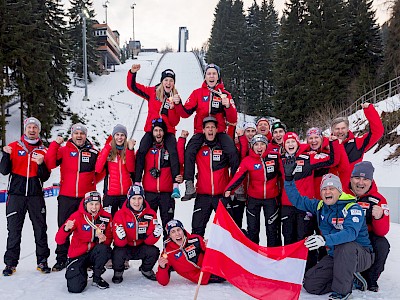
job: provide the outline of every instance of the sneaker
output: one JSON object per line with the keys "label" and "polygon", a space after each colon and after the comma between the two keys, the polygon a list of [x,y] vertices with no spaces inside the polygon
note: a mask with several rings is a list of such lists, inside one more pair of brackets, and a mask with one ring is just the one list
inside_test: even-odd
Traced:
{"label": "sneaker", "polygon": [[372,292],[378,292],[379,291],[379,287],[376,283],[376,285],[372,285],[368,287],[368,290]]}
{"label": "sneaker", "polygon": [[120,271],[114,271],[114,276],[112,278],[112,282],[116,284],[118,284],[122,282],[123,280],[123,271],[119,272]]}
{"label": "sneaker", "polygon": [[131,267],[130,266],[129,260],[125,260],[124,265],[124,269],[127,270]]}
{"label": "sneaker", "polygon": [[66,262],[62,261],[57,261],[55,265],[52,267],[52,271],[55,272],[57,272],[63,270],[66,266]]}
{"label": "sneaker", "polygon": [[106,262],[105,267],[107,269],[112,269],[113,268],[112,259],[110,259]]}
{"label": "sneaker", "polygon": [[147,271],[143,271],[140,266],[139,270],[143,275],[145,277],[150,280],[154,281],[158,280],[156,278],[156,276],[153,270]]}
{"label": "sneaker", "polygon": [[9,276],[14,275],[12,274],[16,272],[16,267],[14,266],[10,266],[6,265],[5,269],[3,271],[3,276]]}
{"label": "sneaker", "polygon": [[42,262],[37,265],[37,270],[44,274],[47,274],[51,272],[51,270],[48,266],[47,262]]}
{"label": "sneaker", "polygon": [[358,272],[356,272],[355,274],[354,272],[353,285],[353,289],[359,290],[362,291],[366,291],[368,287],[367,283],[364,277]]}
{"label": "sneaker", "polygon": [[103,279],[101,278],[103,277],[93,277],[93,281],[92,286],[96,286],[101,289],[105,289],[109,288],[109,284]]}
{"label": "sneaker", "polygon": [[196,189],[195,189],[193,181],[190,180],[186,180],[185,185],[186,189],[185,190],[185,194],[181,199],[181,201],[186,201],[191,200],[191,199],[196,197]]}
{"label": "sneaker", "polygon": [[335,292],[333,292],[333,293],[329,295],[328,300],[345,299],[350,299],[352,294],[350,293],[349,293],[345,295],[340,294]]}
{"label": "sneaker", "polygon": [[179,188],[174,188],[172,193],[171,196],[173,198],[179,198],[181,197]]}

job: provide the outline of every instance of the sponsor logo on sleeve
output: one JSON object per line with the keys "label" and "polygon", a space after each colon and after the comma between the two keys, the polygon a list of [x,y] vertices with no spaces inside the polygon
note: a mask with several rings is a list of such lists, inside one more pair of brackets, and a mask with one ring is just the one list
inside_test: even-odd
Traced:
{"label": "sponsor logo on sleeve", "polygon": [[354,223],[359,223],[359,218],[357,217],[353,217],[352,220]]}
{"label": "sponsor logo on sleeve", "polygon": [[350,211],[350,215],[354,215],[352,216],[356,215],[360,215],[361,217],[362,213],[360,210],[356,209],[351,209]]}

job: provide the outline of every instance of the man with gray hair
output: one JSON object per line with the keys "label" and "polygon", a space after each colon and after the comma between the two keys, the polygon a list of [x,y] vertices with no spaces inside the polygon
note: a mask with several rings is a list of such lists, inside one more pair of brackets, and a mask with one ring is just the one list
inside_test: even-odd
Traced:
{"label": "man with gray hair", "polygon": [[347,118],[341,117],[337,118],[332,121],[331,128],[332,135],[336,136],[344,145],[350,164],[350,169],[352,169],[356,163],[362,161],[365,152],[372,148],[384,134],[384,128],[382,122],[378,113],[372,104],[368,103],[363,103],[361,106],[369,123],[370,131],[360,136],[355,136],[352,131],[349,130],[349,122]]}
{"label": "man with gray hair", "polygon": [[321,295],[332,291],[328,299],[350,299],[354,281],[359,289],[363,291],[367,290],[367,283],[359,272],[365,271],[372,265],[374,258],[373,250],[368,235],[368,231],[363,211],[361,207],[353,196],[343,193],[339,177],[329,173],[323,176],[320,187],[321,201],[300,195],[293,180],[296,167],[295,161],[287,160],[284,166],[285,178],[284,186],[289,199],[296,208],[316,215],[321,235],[310,235],[305,241],[305,246],[310,250],[315,250],[323,246],[327,248],[328,255],[322,258],[319,263],[306,272],[303,285],[308,293]]}
{"label": "man with gray hair", "polygon": [[[65,139],[59,135],[50,145],[46,158],[46,164],[52,169],[60,165],[60,192],[58,198],[58,227],[62,226],[71,214],[78,210],[79,205],[84,196],[87,192],[96,190],[96,184],[103,179],[105,175],[105,170],[101,174],[95,173],[95,165],[99,152],[87,138],[87,129],[85,125],[78,123],[71,126],[71,138],[67,141],[65,146],[61,146]],[[67,239],[65,244],[57,245],[56,254],[57,261],[51,270],[56,271],[60,271],[65,268],[66,264],[69,245],[69,239]]]}
{"label": "man with gray hair", "polygon": [[41,129],[41,122],[32,116],[24,120],[24,133],[20,140],[13,142],[7,146],[3,147],[2,155],[0,165],[0,173],[4,175],[10,174],[8,188],[8,196],[6,210],[8,236],[7,239],[7,246],[3,262],[7,265],[3,271],[3,276],[10,276],[16,271],[20,256],[21,233],[27,211],[31,220],[35,239],[36,247],[37,269],[43,273],[51,273],[47,263],[50,252],[48,245],[46,217],[46,207],[43,195],[43,182],[47,181],[50,176],[49,170],[44,162],[44,157],[46,153],[47,149],[43,144],[39,136]]}

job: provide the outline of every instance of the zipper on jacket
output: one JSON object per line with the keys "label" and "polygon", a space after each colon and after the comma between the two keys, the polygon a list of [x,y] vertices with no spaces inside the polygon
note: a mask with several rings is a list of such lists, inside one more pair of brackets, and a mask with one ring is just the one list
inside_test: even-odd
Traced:
{"label": "zipper on jacket", "polygon": [[[122,174],[122,161],[120,156],[119,158],[119,165],[118,163],[119,167],[120,183],[120,189],[121,193],[119,194],[123,195],[124,194],[123,189]],[[118,157],[117,155],[117,159],[118,161]]]}
{"label": "zipper on jacket", "polygon": [[31,153],[28,153],[28,158],[27,171],[26,186],[25,196],[28,196],[29,179],[30,164],[31,158]]}
{"label": "zipper on jacket", "polygon": [[211,195],[214,196],[214,186],[213,169],[213,149],[210,148],[210,168],[211,174],[210,178],[211,180]]}
{"label": "zipper on jacket", "polygon": [[267,199],[266,192],[267,176],[265,165],[265,163],[261,156],[260,158],[261,162],[261,163],[263,167],[264,174],[264,178],[263,191],[264,199]]}
{"label": "zipper on jacket", "polygon": [[160,171],[160,176],[156,179],[157,181],[157,192],[160,193],[160,184],[161,168],[161,149],[158,149],[158,158],[157,162],[158,166],[157,166]]}
{"label": "zipper on jacket", "polygon": [[77,148],[78,152],[78,167],[76,181],[76,196],[74,197],[78,198],[79,189],[78,191],[79,181],[80,168],[81,160],[81,151],[74,145]]}

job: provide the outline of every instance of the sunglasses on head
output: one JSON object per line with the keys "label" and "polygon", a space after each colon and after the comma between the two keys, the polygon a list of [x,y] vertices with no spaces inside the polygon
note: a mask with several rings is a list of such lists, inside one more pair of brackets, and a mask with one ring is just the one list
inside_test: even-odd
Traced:
{"label": "sunglasses on head", "polygon": [[157,122],[159,123],[164,121],[163,120],[162,118],[157,118],[159,119],[154,119],[152,120],[152,124],[156,123]]}

